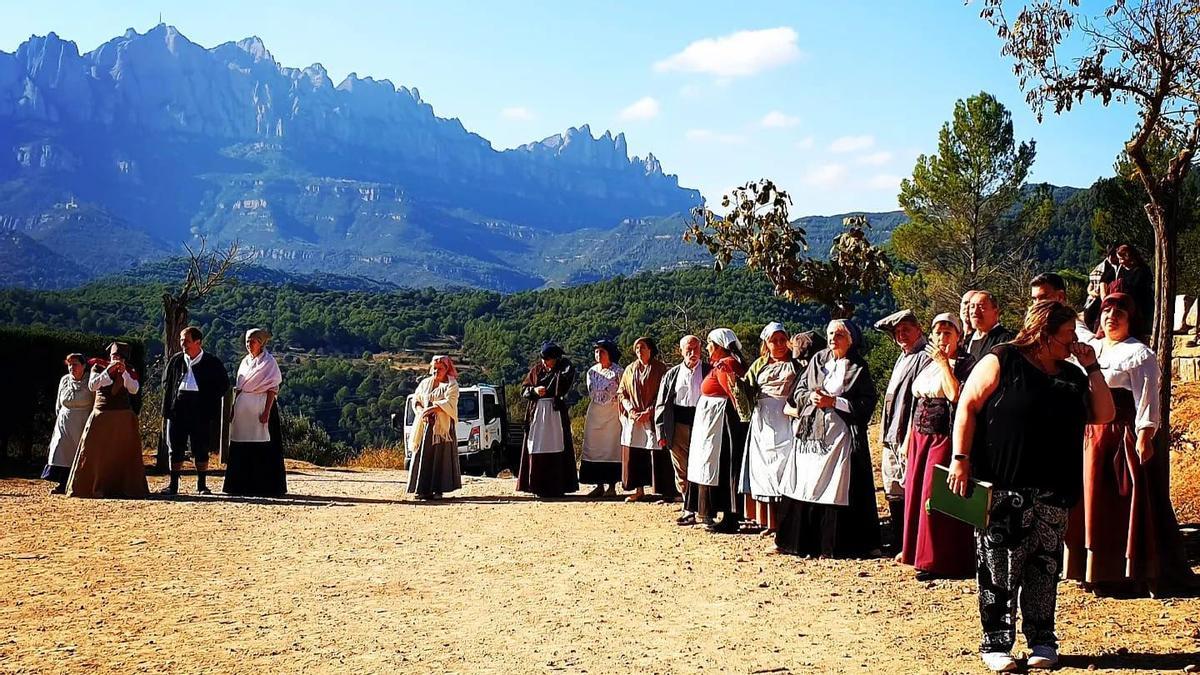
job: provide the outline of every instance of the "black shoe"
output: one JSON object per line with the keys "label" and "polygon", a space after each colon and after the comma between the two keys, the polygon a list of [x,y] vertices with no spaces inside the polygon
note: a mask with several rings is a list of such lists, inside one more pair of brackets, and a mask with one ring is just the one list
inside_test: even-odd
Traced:
{"label": "black shoe", "polygon": [[169,484],[155,492],[155,494],[162,495],[178,495],[178,490],[177,486]]}
{"label": "black shoe", "polygon": [[739,532],[739,525],[733,517],[726,517],[717,523],[706,526],[707,530],[712,533],[723,534],[731,534]]}
{"label": "black shoe", "polygon": [[211,495],[212,493],[209,488],[205,486],[206,487],[198,487],[197,494],[204,495]]}
{"label": "black shoe", "polygon": [[931,581],[940,578],[935,573],[928,571],[922,570],[918,570],[915,575],[916,580],[922,582]]}
{"label": "black shoe", "polygon": [[692,526],[696,524],[696,520],[695,515],[690,513],[682,516],[676,519],[676,524],[680,526]]}

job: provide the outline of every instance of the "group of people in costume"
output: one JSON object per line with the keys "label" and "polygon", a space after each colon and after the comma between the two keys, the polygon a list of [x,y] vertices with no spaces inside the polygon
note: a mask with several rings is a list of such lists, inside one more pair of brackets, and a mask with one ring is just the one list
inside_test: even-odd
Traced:
{"label": "group of people in costume", "polygon": [[[243,496],[280,496],[287,493],[280,419],[276,399],[282,380],[281,368],[266,347],[270,335],[263,329],[252,329],[245,334],[246,355],[240,362],[233,386],[232,417],[224,421],[226,397],[230,395],[230,379],[220,358],[202,348],[202,331],[188,326],[179,335],[180,351],[167,360],[162,373],[162,429],[170,460],[170,479],[162,494],[177,495],[183,465],[190,456],[196,469],[198,494],[212,494],[207,485],[208,460],[220,439],[222,421],[228,422],[228,445],[223,492]],[[129,362],[132,353],[127,343],[113,342],[106,357],[87,360],[81,353],[69,354],[64,361],[68,371],[60,381],[55,401],[55,424],[43,477],[56,483],[52,493],[78,497],[139,498],[149,495],[142,455],[142,443],[136,410],[140,407],[140,377]]]}
{"label": "group of people in costume", "polygon": [[[1058,664],[1055,612],[1058,580],[1064,575],[1099,593],[1139,594],[1155,590],[1170,575],[1156,548],[1160,538],[1178,530],[1153,444],[1161,423],[1158,362],[1140,334],[1146,309],[1134,295],[1097,284],[1093,322],[1068,304],[1064,280],[1044,273],[1031,281],[1031,303],[1017,332],[1002,326],[998,301],[985,289],[964,294],[958,313],[939,313],[926,323],[905,309],[874,323],[900,350],[880,400],[863,352],[863,334],[852,320],[833,320],[824,331],[791,334],[777,321],[761,329],[757,358],[751,359],[733,329],[717,327],[702,338],[686,334],[678,343],[678,363],[668,367],[656,341],[645,336],[632,342],[633,359],[622,367],[620,347],[608,338],[597,341],[584,380],[589,399],[578,465],[569,412],[578,372],[560,345],[545,342],[520,386],[525,410],[516,489],[545,498],[563,497],[591,484],[590,497],[616,496],[619,483],[627,501],[680,502],[679,526],[702,525],[714,533],[757,533],[774,538],[775,552],[816,557],[872,557],[884,554],[868,428],[880,406],[881,481],[891,525],[890,553],[920,579],[977,578],[983,662],[997,672],[1020,667],[1012,653],[1019,609],[1033,669]],[[57,481],[56,491],[79,496],[143,496],[146,492],[133,399],[140,389],[125,345],[116,342],[88,374],[81,355],[68,356],[46,477]],[[257,329],[246,334],[247,353],[238,370],[225,491],[236,494],[281,494],[286,491],[275,400],[282,378],[265,345],[267,336]],[[173,466],[169,492],[177,491],[179,468],[190,450],[203,492],[212,421],[228,383],[221,362],[201,349],[199,330],[189,327],[180,335],[182,350],[165,367],[163,413]],[[449,356],[436,356],[414,394],[415,425],[407,440],[413,455],[407,491],[420,499],[437,499],[461,487],[457,439],[458,371]],[[928,507],[938,481],[965,497],[977,480],[992,486],[986,524],[979,529]]]}

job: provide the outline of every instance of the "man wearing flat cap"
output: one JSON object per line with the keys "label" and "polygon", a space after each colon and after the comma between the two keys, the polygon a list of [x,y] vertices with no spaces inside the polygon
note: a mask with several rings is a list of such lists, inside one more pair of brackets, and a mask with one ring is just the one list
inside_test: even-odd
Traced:
{"label": "man wearing flat cap", "polygon": [[903,539],[904,488],[907,459],[906,438],[914,409],[914,398],[911,390],[914,379],[923,368],[930,363],[930,358],[925,352],[926,340],[916,316],[909,310],[901,310],[876,322],[873,327],[891,335],[901,352],[891,374],[882,408],[882,441],[883,451],[881,471],[883,487],[890,513],[893,533],[893,545],[898,552]]}

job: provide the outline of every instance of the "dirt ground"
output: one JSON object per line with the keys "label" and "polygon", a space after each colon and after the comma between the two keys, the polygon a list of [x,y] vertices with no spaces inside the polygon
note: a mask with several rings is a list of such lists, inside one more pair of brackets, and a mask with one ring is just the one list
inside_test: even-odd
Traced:
{"label": "dirt ground", "polygon": [[[82,500],[48,496],[45,482],[16,479],[0,481],[0,672],[340,673],[733,672],[749,673],[980,672],[974,583],[965,581],[916,582],[908,570],[885,560],[853,561],[807,560],[769,554],[771,542],[752,536],[725,536],[674,526],[672,506],[575,499],[545,502],[514,494],[512,480],[467,477],[464,489],[442,504],[403,501],[404,472],[303,469],[290,472],[291,497],[280,501],[191,496],[141,501]],[[1097,599],[1064,582],[1060,595],[1059,628],[1066,670],[1177,672],[1200,661],[1200,600]]]}

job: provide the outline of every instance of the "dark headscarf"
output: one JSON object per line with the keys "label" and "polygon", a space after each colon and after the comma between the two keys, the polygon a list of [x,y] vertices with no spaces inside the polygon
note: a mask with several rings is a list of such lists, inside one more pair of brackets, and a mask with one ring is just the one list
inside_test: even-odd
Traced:
{"label": "dark headscarf", "polygon": [[609,356],[611,361],[615,364],[619,362],[620,356],[620,350],[618,346],[614,341],[607,339],[601,339],[594,343],[593,348],[604,350]]}
{"label": "dark headscarf", "polygon": [[564,353],[561,347],[552,341],[547,341],[542,344],[540,352],[540,357],[543,359],[558,359],[562,357]]}
{"label": "dark headscarf", "polygon": [[128,343],[116,341],[107,346],[107,352],[106,356],[111,354],[115,346],[117,352],[122,358],[123,360],[128,361],[131,359],[131,348]]}

